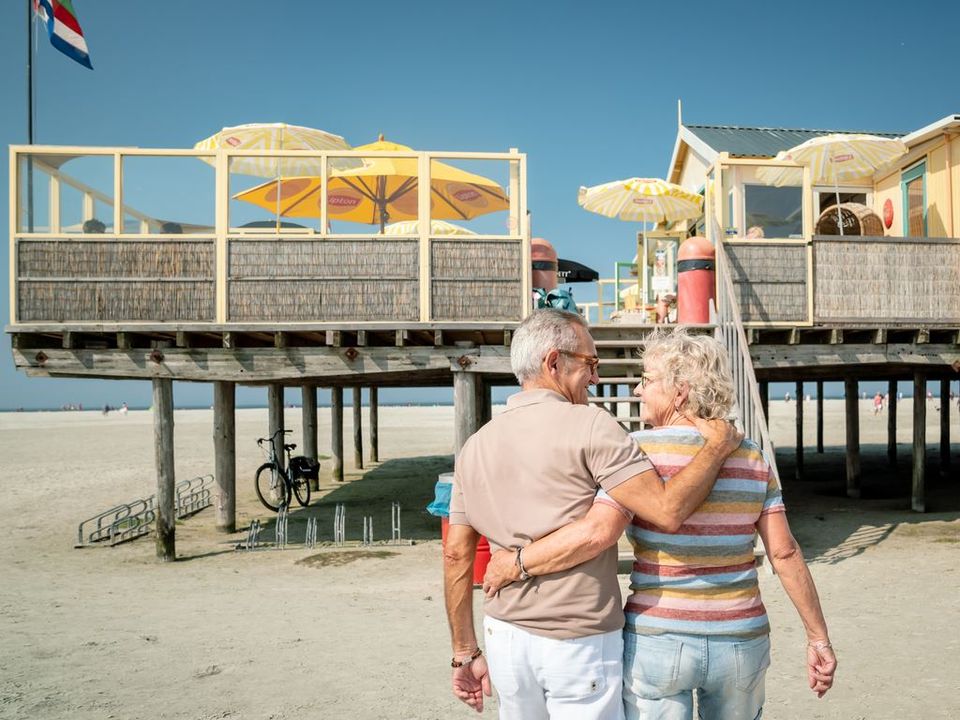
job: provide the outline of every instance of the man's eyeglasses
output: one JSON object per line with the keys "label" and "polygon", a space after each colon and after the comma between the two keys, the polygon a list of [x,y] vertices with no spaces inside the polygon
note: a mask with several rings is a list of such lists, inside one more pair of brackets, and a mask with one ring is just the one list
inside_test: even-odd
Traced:
{"label": "man's eyeglasses", "polygon": [[598,356],[593,356],[575,352],[563,350],[557,350],[560,354],[581,360],[588,366],[592,373],[596,373],[599,365],[600,359]]}

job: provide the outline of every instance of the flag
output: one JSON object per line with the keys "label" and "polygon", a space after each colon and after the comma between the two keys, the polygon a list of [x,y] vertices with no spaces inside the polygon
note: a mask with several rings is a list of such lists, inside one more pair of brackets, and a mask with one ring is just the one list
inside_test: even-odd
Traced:
{"label": "flag", "polygon": [[36,14],[44,22],[52,45],[57,49],[80,64],[92,69],[86,43],[81,28],[74,12],[71,0],[34,0],[34,6]]}

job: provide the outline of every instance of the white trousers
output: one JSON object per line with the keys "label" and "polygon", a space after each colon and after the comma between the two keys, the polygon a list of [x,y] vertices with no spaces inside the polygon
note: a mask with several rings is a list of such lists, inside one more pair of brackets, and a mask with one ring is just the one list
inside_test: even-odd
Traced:
{"label": "white trousers", "polygon": [[622,630],[566,640],[553,639],[531,633],[516,626],[490,617],[484,617],[485,651],[490,670],[490,676],[499,698],[500,720],[622,720],[624,716],[622,697]]}

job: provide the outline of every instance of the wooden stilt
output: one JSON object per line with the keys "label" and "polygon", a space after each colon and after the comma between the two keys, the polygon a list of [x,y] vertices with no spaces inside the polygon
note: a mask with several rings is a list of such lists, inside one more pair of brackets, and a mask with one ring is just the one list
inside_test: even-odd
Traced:
{"label": "wooden stilt", "polygon": [[846,473],[847,495],[852,498],[859,498],[861,491],[859,432],[859,410],[858,381],[854,378],[846,378],[844,382],[845,390],[845,417],[846,439]]}
{"label": "wooden stilt", "polygon": [[378,418],[378,387],[372,386],[368,389],[369,403],[369,421],[370,461],[375,463],[379,462]]}
{"label": "wooden stilt", "polygon": [[951,464],[950,443],[950,381],[947,379],[941,379],[940,384],[940,464],[941,474],[945,476]]}
{"label": "wooden stilt", "polygon": [[344,482],[343,459],[343,387],[332,387],[331,392],[331,452],[333,463],[331,478],[336,482]]}
{"label": "wooden stilt", "polygon": [[[302,444],[303,455],[314,460],[318,459],[318,434],[317,411],[317,386],[310,384],[301,387],[302,397]],[[319,490],[318,480],[310,479],[311,490]]]}
{"label": "wooden stilt", "polygon": [[483,403],[482,408],[482,414],[480,420],[480,426],[481,426],[492,420],[492,392],[493,386],[488,382],[484,382],[484,391],[482,394]]}
{"label": "wooden stilt", "polygon": [[476,386],[478,379],[478,373],[458,371],[453,373],[454,385],[455,426],[454,439],[454,453],[457,455],[467,440],[476,430],[478,426],[478,415]]}
{"label": "wooden stilt", "polygon": [[176,560],[175,545],[175,523],[176,519],[175,496],[174,431],[172,379],[167,378],[154,378],[152,382],[153,388],[153,410],[155,462],[157,477],[156,510],[156,555],[161,561],[170,562]]}
{"label": "wooden stilt", "polygon": [[761,405],[765,420],[769,429],[770,424],[769,411],[769,385],[768,381],[759,381],[759,390]]}
{"label": "wooden stilt", "polygon": [[887,405],[888,421],[887,425],[888,437],[887,449],[888,461],[892,464],[896,464],[897,460],[897,403],[898,383],[894,380],[888,381],[888,400]]}
{"label": "wooden stilt", "polygon": [[363,469],[363,449],[362,426],[362,388],[359,386],[354,386],[352,390],[354,445],[354,464],[357,469]]}
{"label": "wooden stilt", "polygon": [[915,372],[913,386],[913,442],[912,465],[912,498],[911,505],[913,510],[919,512],[925,512],[926,499],[925,486],[926,434],[926,377],[923,373]]}
{"label": "wooden stilt", "polygon": [[268,433],[273,439],[277,462],[281,467],[285,467],[286,458],[283,448],[285,441],[283,432],[275,436],[278,430],[284,430],[284,419],[283,386],[278,383],[268,384]]}
{"label": "wooden stilt", "polygon": [[215,457],[215,469],[214,473],[216,492],[214,500],[216,529],[222,532],[233,533],[236,529],[236,453],[235,430],[235,382],[216,381],[214,385],[214,420],[213,433]]}
{"label": "wooden stilt", "polygon": [[482,374],[477,379],[476,383],[477,401],[477,430],[490,420],[491,410],[491,387]]}
{"label": "wooden stilt", "polygon": [[804,413],[804,387],[802,381],[797,381],[796,386],[796,459],[795,475],[797,479],[801,478],[803,473],[804,451],[804,435],[803,431]]}
{"label": "wooden stilt", "polygon": [[823,380],[816,382],[817,405],[816,416],[816,432],[817,452],[822,454],[824,452],[823,437]]}

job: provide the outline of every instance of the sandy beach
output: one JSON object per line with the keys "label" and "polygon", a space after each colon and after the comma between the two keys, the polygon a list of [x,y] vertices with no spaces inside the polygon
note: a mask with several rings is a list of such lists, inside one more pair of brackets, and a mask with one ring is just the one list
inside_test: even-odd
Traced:
{"label": "sandy beach", "polygon": [[[235,551],[244,534],[217,534],[210,508],[177,525],[177,564],[158,564],[150,537],[111,548],[73,549],[78,522],[115,504],[151,494],[155,488],[151,417],[145,410],[104,416],[98,412],[0,413],[0,455],[3,473],[0,557],[0,718],[232,718],[356,718],[467,718],[473,714],[449,692],[449,646],[442,600],[440,522],[425,512],[437,474],[452,469],[453,408],[380,408],[380,463],[361,471],[352,468],[352,447],[347,450],[347,482],[336,486],[322,479],[320,499],[292,514],[288,550]],[[867,400],[862,403],[863,500],[847,500],[842,491],[843,400],[826,401],[826,454],[815,453],[815,403],[807,404],[805,479],[793,480],[794,403],[771,402],[772,424],[791,522],[818,585],[840,663],[836,687],[819,702],[805,687],[802,626],[775,577],[762,573],[761,588],[773,625],[773,659],[768,676],[765,718],[863,720],[960,717],[956,660],[960,651],[960,426],[953,411],[953,474],[939,473],[937,400],[928,405],[928,514],[909,512],[910,400],[901,401],[899,412],[900,462],[892,471],[886,461],[886,415],[874,416]],[[238,527],[272,519],[254,496],[252,477],[261,460],[254,438],[266,433],[266,409],[237,411]],[[177,479],[213,472],[211,411],[185,410],[175,413]],[[333,506],[345,502],[348,548],[301,546],[307,517],[318,517],[320,541],[332,540]],[[375,538],[389,537],[391,501],[401,502],[403,537],[415,543],[358,548],[363,516],[373,516]],[[329,410],[320,409],[320,452],[329,445]],[[300,412],[291,408],[285,418],[299,443]],[[484,715],[496,717],[494,701]]]}

